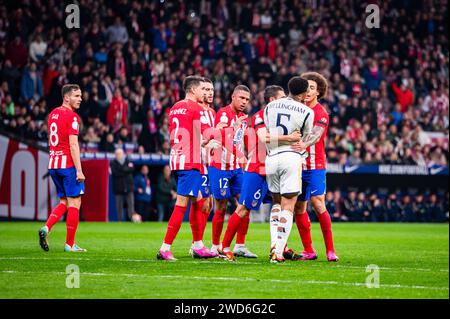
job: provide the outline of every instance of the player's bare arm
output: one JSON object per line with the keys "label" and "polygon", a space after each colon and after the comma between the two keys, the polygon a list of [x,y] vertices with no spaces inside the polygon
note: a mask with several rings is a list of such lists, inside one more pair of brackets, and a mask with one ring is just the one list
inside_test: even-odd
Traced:
{"label": "player's bare arm", "polygon": [[296,131],[288,135],[285,135],[269,134],[267,130],[268,129],[262,128],[257,131],[258,137],[259,138],[261,142],[267,143],[274,142],[284,142],[293,143],[300,142],[302,136],[300,132]]}
{"label": "player's bare arm", "polygon": [[73,162],[76,169],[76,173],[77,181],[80,182],[85,180],[85,177],[82,171],[80,155],[80,150],[78,140],[78,136],[76,135],[70,135],[69,138],[70,151]]}
{"label": "player's bare arm", "polygon": [[304,140],[299,141],[299,142],[292,145],[292,147],[294,150],[302,152],[303,151],[308,147],[309,147],[319,141],[325,129],[321,126],[314,126],[310,134],[307,135]]}

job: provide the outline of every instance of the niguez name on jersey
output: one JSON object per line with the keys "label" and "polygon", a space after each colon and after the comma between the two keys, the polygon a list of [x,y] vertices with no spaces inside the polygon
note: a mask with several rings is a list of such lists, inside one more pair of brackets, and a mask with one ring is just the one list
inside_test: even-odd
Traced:
{"label": "niguez name on jersey", "polygon": [[306,163],[303,168],[305,170],[326,169],[326,161],[325,144],[325,140],[328,128],[329,120],[329,116],[327,111],[322,105],[318,103],[315,107],[312,108],[314,115],[314,122],[313,126],[320,126],[324,127],[324,131],[321,136],[319,140],[315,144],[310,146],[306,150],[309,155],[306,159]]}
{"label": "niguez name on jersey", "polygon": [[200,122],[200,112],[204,110],[199,104],[191,100],[185,99],[174,104],[170,110],[169,114],[170,134],[170,141],[171,147],[169,167],[173,170],[190,170],[194,169],[199,170],[201,169],[201,134],[202,126]]}
{"label": "niguez name on jersey", "polygon": [[56,107],[49,115],[48,120],[48,129],[50,152],[48,169],[61,169],[70,168],[74,166],[73,160],[70,152],[69,135],[79,135],[79,125],[80,121],[79,117],[75,112],[64,106]]}
{"label": "niguez name on jersey", "polygon": [[233,170],[241,168],[237,160],[240,157],[237,155],[243,154],[243,148],[244,132],[248,125],[248,120],[243,120],[240,128],[234,129],[233,124],[241,117],[245,115],[243,112],[237,113],[231,109],[231,104],[220,109],[217,113],[215,119],[215,127],[220,123],[226,124],[222,130],[222,148],[216,149],[211,151],[211,165],[217,169],[222,170]]}
{"label": "niguez name on jersey", "polygon": [[261,110],[254,114],[251,120],[251,127],[247,129],[244,141],[245,147],[248,153],[248,161],[246,171],[256,173],[260,175],[265,176],[265,163],[267,152],[266,144],[261,142],[258,138],[257,133],[259,129],[266,129],[264,121],[264,110]]}

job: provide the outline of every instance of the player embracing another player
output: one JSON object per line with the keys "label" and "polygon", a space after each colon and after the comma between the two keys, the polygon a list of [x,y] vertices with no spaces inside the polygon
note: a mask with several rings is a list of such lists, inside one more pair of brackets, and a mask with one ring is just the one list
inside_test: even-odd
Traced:
{"label": "player embracing another player", "polygon": [[[246,131],[244,140],[246,149],[248,153],[248,162],[243,177],[242,189],[239,200],[239,204],[236,210],[230,217],[222,244],[222,249],[219,249],[219,255],[229,261],[234,261],[234,255],[230,248],[231,243],[238,230],[249,216],[251,210],[258,210],[268,191],[268,186],[266,180],[265,164],[266,156],[266,143],[271,139],[275,139],[279,138],[286,141],[295,142],[300,141],[300,133],[284,136],[271,136],[267,134],[267,130],[264,121],[264,109],[262,109],[252,116],[251,126]],[[263,93],[266,104],[278,99],[285,98],[283,87],[273,85],[267,87]]]}
{"label": "player embracing another player", "polygon": [[86,250],[75,244],[75,237],[79,221],[79,212],[81,205],[81,197],[84,193],[84,183],[85,177],[82,171],[80,156],[80,150],[78,140],[80,121],[79,117],[75,112],[80,106],[82,99],[81,91],[79,86],[75,84],[67,84],[62,87],[62,94],[63,104],[59,107],[55,108],[48,116],[48,124],[49,146],[50,150],[48,167],[50,175],[55,185],[60,202],[52,211],[45,225],[38,231],[39,239],[39,244],[44,251],[49,251],[48,236],[54,224],[60,220],[63,215],[67,212],[66,225],[67,234],[64,252],[86,252]]}
{"label": "player embracing another player", "polygon": [[326,248],[327,261],[338,261],[338,256],[335,255],[331,225],[331,219],[325,204],[326,180],[326,164],[325,139],[329,122],[329,116],[327,110],[317,101],[326,95],[328,87],[327,80],[320,74],[316,72],[308,72],[301,75],[302,78],[308,81],[309,89],[303,101],[314,113],[314,122],[311,134],[304,138],[295,147],[300,151],[306,150],[308,156],[304,165],[303,163],[302,192],[295,206],[295,221],[305,250],[300,255],[300,260],[312,260],[317,259],[317,254],[312,246],[310,221],[306,210],[308,201],[311,201],[312,206],[318,218],[324,239]]}
{"label": "player embracing another player", "polygon": [[[271,221],[272,225],[276,223],[277,237],[275,241],[275,246],[271,253],[271,262],[275,263],[284,262],[285,258],[283,254],[292,228],[294,208],[298,196],[302,190],[302,164],[304,160],[303,156],[298,152],[292,149],[291,143],[282,143],[277,141],[267,143],[268,151],[266,166],[267,182],[275,202],[279,202],[281,206],[281,210],[276,216],[272,216]],[[310,108],[301,103],[308,89],[308,81],[296,75],[288,81],[289,97],[281,99],[273,101],[266,106],[264,113],[264,121],[269,134],[277,134],[286,136],[298,131],[304,139],[308,137],[312,129],[314,113]]]}

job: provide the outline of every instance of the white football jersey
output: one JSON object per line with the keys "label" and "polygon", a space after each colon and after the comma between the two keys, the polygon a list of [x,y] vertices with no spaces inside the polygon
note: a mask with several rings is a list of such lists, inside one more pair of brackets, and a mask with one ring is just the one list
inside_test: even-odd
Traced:
{"label": "white football jersey", "polygon": [[[286,98],[278,99],[269,103],[264,112],[264,122],[270,134],[281,135],[289,135],[295,131],[299,131],[302,135],[303,141],[310,133],[313,126],[314,114],[313,110],[307,106],[289,97]],[[275,142],[267,143],[267,147],[270,155],[276,154],[283,151],[292,151],[290,147],[291,143]]]}

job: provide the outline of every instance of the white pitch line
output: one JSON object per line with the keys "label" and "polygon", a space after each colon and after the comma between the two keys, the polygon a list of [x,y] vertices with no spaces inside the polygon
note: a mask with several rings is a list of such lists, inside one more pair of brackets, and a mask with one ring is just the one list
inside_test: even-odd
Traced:
{"label": "white pitch line", "polygon": [[[60,257],[0,257],[0,260],[73,260],[96,261],[107,261],[130,262],[151,262],[149,263],[162,262],[154,259],[122,259],[118,258],[104,259],[96,259],[88,258],[80,257],[82,258]],[[449,272],[449,269],[439,269],[435,270],[431,269],[403,267],[399,268],[385,267],[379,267],[380,270],[396,271],[405,272],[411,271],[412,272],[416,271],[433,272],[439,271],[440,272]],[[199,261],[187,260],[179,261],[183,263],[204,264],[215,264],[218,259],[214,259],[210,260],[205,260]],[[339,265],[333,264],[329,266],[334,268],[355,269],[367,269],[363,266],[353,266]],[[316,264],[312,261],[304,261],[298,263],[302,263],[308,267],[318,268],[321,266]],[[245,262],[236,264],[243,265],[261,265],[261,263],[253,262]]]}
{"label": "white pitch line", "polygon": [[[277,283],[298,284],[324,285],[328,285],[365,287],[366,283],[353,282],[355,283],[347,282],[327,281],[305,280],[306,281],[298,280],[268,279],[258,279],[250,277],[234,278],[236,277],[217,277],[195,276],[164,275],[129,274],[123,273],[110,274],[106,273],[95,273],[83,272],[79,275],[90,276],[109,276],[114,277],[118,276],[131,277],[144,277],[157,278],[180,279],[185,279],[190,280],[194,279],[205,280],[234,281],[248,281],[271,282]],[[445,290],[449,290],[449,287],[435,287],[412,285],[414,286],[395,284],[380,284],[379,288],[409,289]],[[15,274],[13,273],[30,274],[36,274],[36,272],[23,272],[11,270],[5,270],[1,273]],[[67,275],[65,272],[43,272],[47,274]]]}

